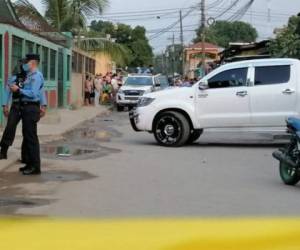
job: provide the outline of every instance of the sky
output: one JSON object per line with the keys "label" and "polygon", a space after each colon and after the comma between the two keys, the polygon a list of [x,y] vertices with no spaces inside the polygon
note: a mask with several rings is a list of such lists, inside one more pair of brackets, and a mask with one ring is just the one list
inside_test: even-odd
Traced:
{"label": "sky", "polygon": [[[193,11],[188,16],[183,19],[184,39],[185,45],[190,44],[195,35],[195,30],[200,22],[200,11],[198,7],[194,7],[201,1],[193,0],[109,0],[109,5],[104,12],[104,16],[96,17],[99,19],[125,23],[134,27],[138,25],[145,26],[148,31],[147,35],[150,39],[151,46],[154,48],[155,54],[165,50],[166,46],[172,43],[173,32],[175,37],[175,42],[179,42],[180,36],[178,24],[167,32],[155,38],[152,37],[160,30],[179,20],[179,10],[182,9],[183,17],[192,7]],[[259,35],[258,40],[262,40],[273,36],[273,32],[274,28],[281,27],[287,23],[289,16],[296,14],[300,12],[300,0],[254,0],[253,5],[248,10],[241,20],[251,23],[258,31]],[[237,0],[206,0],[207,10],[206,9],[207,18],[211,17],[215,18],[227,8],[231,4]],[[239,9],[246,4],[249,0],[241,0],[230,11],[215,20],[229,19]],[[43,9],[40,0],[28,0],[33,4],[43,13]],[[91,20],[96,19],[95,17],[90,17]]]}

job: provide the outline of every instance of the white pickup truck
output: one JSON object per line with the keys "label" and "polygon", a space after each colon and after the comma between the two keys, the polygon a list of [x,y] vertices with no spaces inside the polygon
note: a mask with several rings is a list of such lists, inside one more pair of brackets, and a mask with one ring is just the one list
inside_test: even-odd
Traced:
{"label": "white pickup truck", "polygon": [[159,145],[177,147],[197,140],[206,128],[254,129],[258,131],[285,131],[285,118],[292,116],[298,116],[300,112],[300,61],[295,59],[260,59],[227,64],[220,67],[210,73],[192,87],[173,88],[147,94],[140,98],[137,109],[129,113],[132,127],[137,131],[147,131],[153,133]]}

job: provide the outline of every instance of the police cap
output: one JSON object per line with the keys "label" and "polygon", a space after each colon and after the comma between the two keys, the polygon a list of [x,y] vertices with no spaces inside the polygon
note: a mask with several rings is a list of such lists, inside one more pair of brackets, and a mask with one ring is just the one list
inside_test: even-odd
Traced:
{"label": "police cap", "polygon": [[26,57],[27,62],[28,61],[35,60],[39,62],[40,60],[40,55],[36,54],[27,54]]}

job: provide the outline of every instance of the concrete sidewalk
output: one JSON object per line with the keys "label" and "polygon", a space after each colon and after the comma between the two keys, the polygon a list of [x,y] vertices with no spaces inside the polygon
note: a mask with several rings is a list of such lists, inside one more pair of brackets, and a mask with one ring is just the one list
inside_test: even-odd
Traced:
{"label": "concrete sidewalk", "polygon": [[[61,138],[63,134],[71,130],[83,122],[91,119],[99,115],[104,115],[110,112],[107,107],[101,106],[99,107],[83,107],[79,109],[75,110],[63,109],[59,109],[54,111],[50,111],[39,123],[38,128],[38,132],[41,144],[47,141],[55,140]],[[17,132],[15,141],[13,147],[10,148],[9,153],[8,160],[4,160],[0,161],[0,171],[16,163],[19,158],[20,150],[17,149],[20,148],[22,137],[22,128],[20,124],[17,131]],[[2,136],[3,130],[0,131],[0,136]]]}

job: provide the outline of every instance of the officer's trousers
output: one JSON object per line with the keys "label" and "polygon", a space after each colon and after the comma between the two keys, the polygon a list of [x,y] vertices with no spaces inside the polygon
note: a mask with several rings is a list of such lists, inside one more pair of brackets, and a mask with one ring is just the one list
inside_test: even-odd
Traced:
{"label": "officer's trousers", "polygon": [[41,161],[40,158],[40,148],[39,141],[37,133],[37,124],[40,119],[40,108],[39,104],[25,104],[21,106],[22,129],[24,141],[24,148],[26,148],[26,162],[28,166],[37,169],[35,170],[40,170]]}
{"label": "officer's trousers", "polygon": [[[13,144],[15,138],[16,132],[17,127],[21,119],[21,112],[20,105],[17,101],[17,103],[13,103],[10,109],[9,114],[7,121],[7,123],[4,131],[2,137],[0,144],[1,147],[7,147],[7,148]],[[27,157],[26,149],[24,141],[24,137],[23,139],[22,146],[22,155],[21,157],[23,162],[26,162],[26,155]]]}

